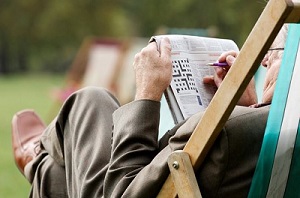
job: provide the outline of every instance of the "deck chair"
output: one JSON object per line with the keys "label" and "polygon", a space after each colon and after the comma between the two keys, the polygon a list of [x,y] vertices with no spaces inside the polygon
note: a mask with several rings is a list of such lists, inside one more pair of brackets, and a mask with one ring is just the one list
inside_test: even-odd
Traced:
{"label": "deck chair", "polygon": [[[216,139],[250,80],[256,71],[263,57],[267,51],[284,23],[297,23],[300,19],[300,1],[284,0],[270,0],[258,20],[243,46],[237,59],[225,78],[195,129],[186,145],[182,151],[176,151],[171,154],[168,159],[168,163],[170,170],[170,174],[161,189],[157,197],[184,197],[201,197],[201,189],[199,189],[195,176],[194,171],[198,169]],[[260,157],[250,191],[249,197],[270,197],[276,193],[276,197],[283,197],[285,191],[289,193],[284,196],[296,197],[294,193],[299,197],[299,192],[294,190],[296,186],[277,186],[277,184],[290,183],[297,181],[294,185],[298,184],[295,171],[300,171],[292,168],[285,171],[285,177],[276,174],[280,168],[286,168],[286,164],[282,164],[281,158],[276,158],[270,161],[278,162],[278,165],[274,165],[274,174],[265,175],[267,166],[261,161],[270,160],[266,157]],[[299,163],[298,160],[291,157],[292,150],[288,150],[291,167],[295,166]],[[287,137],[284,142],[278,142],[278,147],[283,144],[283,149],[288,149],[294,146],[284,148],[288,140],[293,145],[292,137]],[[300,27],[292,34],[297,34],[297,39],[290,43],[297,43],[295,47],[298,51]],[[264,156],[263,152],[267,150],[265,142],[273,141],[274,137],[268,140],[264,139],[261,156]],[[299,113],[296,117],[297,132],[298,131]],[[288,96],[293,98],[299,102],[299,96]],[[299,140],[294,132],[294,140],[296,137],[296,147]],[[282,91],[282,87],[277,86],[276,91]],[[273,146],[274,154],[277,147],[277,143]],[[298,69],[300,63],[294,60],[293,65],[298,64]],[[261,187],[262,180],[267,184]],[[283,73],[281,78],[286,78],[286,74]],[[298,153],[296,148],[294,155]],[[243,64],[243,68],[238,66]],[[281,95],[281,93],[276,93],[276,95]],[[268,123],[270,127],[274,125]],[[300,84],[298,82],[291,84]],[[262,162],[262,168],[259,166]],[[279,154],[284,151],[280,150]],[[226,98],[222,97],[226,94]]]}

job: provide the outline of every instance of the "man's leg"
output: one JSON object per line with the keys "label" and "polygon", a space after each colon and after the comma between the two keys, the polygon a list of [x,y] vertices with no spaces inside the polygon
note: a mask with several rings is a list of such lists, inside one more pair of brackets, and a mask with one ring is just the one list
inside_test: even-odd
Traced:
{"label": "man's leg", "polygon": [[[53,192],[60,188],[65,188],[69,197],[100,197],[103,192],[103,183],[111,153],[112,123],[112,114],[119,106],[118,102],[113,96],[103,89],[95,88],[86,88],[75,93],[67,100],[60,111],[56,120],[49,125],[41,139],[43,152],[24,169],[28,179],[32,179],[33,188],[32,193],[42,195],[42,191],[47,191],[48,185],[56,184],[50,188]],[[54,183],[58,180],[64,181],[65,186],[60,182]],[[48,192],[51,196],[52,192]]]}
{"label": "man's leg", "polygon": [[34,164],[30,163],[31,164],[26,167],[30,167],[30,165],[35,168],[30,168],[35,171],[33,172],[36,173],[32,175],[31,183],[32,187],[30,195],[30,197],[36,197],[41,198],[39,197],[60,198],[64,198],[68,197],[66,183],[65,170],[63,166],[61,166],[53,160],[53,159],[49,154],[44,151],[44,152],[40,153],[37,159],[33,160]]}

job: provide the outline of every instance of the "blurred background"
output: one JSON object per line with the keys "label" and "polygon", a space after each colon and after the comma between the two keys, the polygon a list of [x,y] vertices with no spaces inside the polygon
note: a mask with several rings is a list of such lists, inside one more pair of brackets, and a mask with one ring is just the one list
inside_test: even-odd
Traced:
{"label": "blurred background", "polygon": [[134,54],[146,45],[151,36],[157,34],[177,33],[226,38],[232,39],[241,47],[263,9],[265,5],[265,0],[250,1],[246,0],[163,0],[129,0],[125,1],[117,0],[50,0],[0,0],[0,7],[0,137],[0,197],[28,197],[30,186],[14,164],[11,141],[11,119],[16,112],[25,109],[33,109],[39,114],[46,124],[51,121],[68,95],[79,88],[89,85],[102,86],[106,87],[114,92],[123,104],[130,101],[134,93],[134,81],[131,66]]}

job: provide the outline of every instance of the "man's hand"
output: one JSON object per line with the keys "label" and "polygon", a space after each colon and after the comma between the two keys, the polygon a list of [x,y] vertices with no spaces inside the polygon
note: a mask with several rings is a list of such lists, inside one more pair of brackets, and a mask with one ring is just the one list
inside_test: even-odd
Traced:
{"label": "man's hand", "polygon": [[203,82],[207,84],[214,84],[218,87],[220,86],[223,80],[231,66],[234,62],[238,53],[234,51],[229,51],[221,54],[218,60],[218,62],[225,62],[230,66],[226,67],[214,67],[215,71],[215,75],[213,76],[206,76],[203,78]]}
{"label": "man's hand", "polygon": [[159,51],[155,42],[149,43],[147,47],[143,48],[135,57],[134,64],[133,62],[135,72],[136,80],[136,93],[135,100],[146,99],[157,101],[160,101],[164,91],[169,85],[171,81],[172,77],[171,47],[170,42],[167,38],[162,38]]}
{"label": "man's hand", "polygon": [[[238,56],[238,52],[233,51],[230,51],[222,53],[218,60],[218,62],[227,62],[229,66],[225,68],[221,67],[215,67],[215,75],[213,76],[207,76],[203,78],[203,82],[209,84],[214,84],[218,87],[220,86],[228,71],[234,62],[237,56]],[[245,106],[249,106],[257,103],[257,97],[256,93],[255,86],[254,78],[252,78],[246,89],[238,102],[238,105]]]}

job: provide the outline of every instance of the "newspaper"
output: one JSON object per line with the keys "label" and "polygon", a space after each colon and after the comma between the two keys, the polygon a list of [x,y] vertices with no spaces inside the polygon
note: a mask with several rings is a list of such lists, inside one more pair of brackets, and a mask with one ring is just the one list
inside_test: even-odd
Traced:
{"label": "newspaper", "polygon": [[159,47],[162,36],[170,39],[172,51],[173,77],[169,88],[166,90],[165,95],[175,123],[177,123],[206,108],[211,100],[217,88],[213,85],[203,84],[203,77],[209,75],[214,75],[214,71],[213,67],[206,64],[216,62],[222,52],[230,50],[239,51],[238,47],[234,41],[226,39],[182,35],[161,35],[159,36],[153,36],[150,41],[156,41]]}

